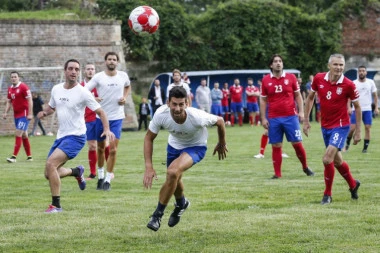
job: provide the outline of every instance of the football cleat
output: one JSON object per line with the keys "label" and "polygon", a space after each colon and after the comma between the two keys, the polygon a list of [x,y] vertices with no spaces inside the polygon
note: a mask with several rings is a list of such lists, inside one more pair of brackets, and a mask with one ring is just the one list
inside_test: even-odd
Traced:
{"label": "football cleat", "polygon": [[173,227],[177,224],[178,224],[182,215],[190,205],[190,200],[189,202],[186,198],[185,203],[186,204],[182,207],[180,207],[175,204],[175,207],[169,218],[168,225],[169,227]]}

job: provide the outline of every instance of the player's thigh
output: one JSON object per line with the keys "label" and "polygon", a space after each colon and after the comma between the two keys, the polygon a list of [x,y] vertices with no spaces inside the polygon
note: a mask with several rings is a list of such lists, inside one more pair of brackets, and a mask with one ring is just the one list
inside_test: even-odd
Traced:
{"label": "player's thigh", "polygon": [[363,111],[362,114],[362,120],[365,126],[366,125],[370,125],[371,127],[372,123],[372,111]]}
{"label": "player's thigh", "polygon": [[282,143],[283,141],[284,130],[283,129],[281,120],[278,118],[270,118],[269,120],[268,118],[269,126],[268,131],[269,143],[271,144]]}
{"label": "player's thigh", "polygon": [[299,122],[298,117],[299,116],[293,116],[291,117],[286,117],[286,118],[283,123],[283,126],[286,137],[288,142],[298,142],[302,141],[302,133]]}

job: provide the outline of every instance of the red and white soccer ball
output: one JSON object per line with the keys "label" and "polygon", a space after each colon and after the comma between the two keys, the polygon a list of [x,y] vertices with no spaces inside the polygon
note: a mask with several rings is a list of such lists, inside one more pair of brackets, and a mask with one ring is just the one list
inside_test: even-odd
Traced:
{"label": "red and white soccer ball", "polygon": [[152,34],[156,32],[159,26],[160,22],[160,21],[159,17],[157,13],[152,7],[148,6],[139,6],[132,11],[129,17],[128,22],[129,26],[134,33],[142,35],[147,34]]}

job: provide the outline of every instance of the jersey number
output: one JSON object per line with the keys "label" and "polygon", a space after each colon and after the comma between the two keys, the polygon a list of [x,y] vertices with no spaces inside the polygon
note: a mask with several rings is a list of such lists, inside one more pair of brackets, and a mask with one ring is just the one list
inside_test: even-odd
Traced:
{"label": "jersey number", "polygon": [[275,93],[280,93],[284,90],[282,90],[282,85],[275,85]]}
{"label": "jersey number", "polygon": [[331,98],[332,92],[330,91],[328,91],[326,95],[326,99],[330,100]]}

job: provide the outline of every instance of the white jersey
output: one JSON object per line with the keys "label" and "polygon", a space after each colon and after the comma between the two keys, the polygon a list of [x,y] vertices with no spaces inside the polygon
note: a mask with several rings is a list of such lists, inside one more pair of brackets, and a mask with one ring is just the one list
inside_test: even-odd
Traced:
{"label": "white jersey", "polygon": [[181,83],[177,85],[173,83],[171,84],[167,87],[166,98],[169,99],[169,92],[173,87],[177,86],[181,86],[186,90],[187,96],[190,96],[191,93],[190,88],[188,84],[189,83],[182,82]]}
{"label": "white jersey", "polygon": [[170,113],[170,109],[166,104],[158,108],[152,120],[149,125],[149,130],[157,135],[161,127],[167,129],[169,133],[168,142],[169,145],[176,149],[183,149],[188,147],[201,146],[207,146],[208,131],[206,127],[214,125],[217,121],[218,117],[214,115],[210,114],[198,109],[191,107],[186,108],[187,118],[183,124],[177,124],[173,119]]}
{"label": "white jersey", "polygon": [[359,81],[358,79],[354,80],[354,84],[355,84],[360,96],[359,98],[359,102],[362,111],[371,111],[372,109],[371,105],[372,103],[372,94],[377,91],[377,89],[374,81],[371,79],[366,78],[366,81],[364,82]]}
{"label": "white jersey", "polygon": [[113,76],[109,76],[103,71],[94,75],[93,78],[84,86],[90,91],[96,88],[98,95],[102,100],[100,103],[108,118],[108,120],[117,120],[125,118],[124,105],[119,105],[118,102],[124,95],[124,88],[130,85],[130,80],[127,73],[122,71],[117,71],[117,74]]}
{"label": "white jersey", "polygon": [[75,135],[77,136],[86,134],[86,127],[84,118],[85,108],[88,107],[94,111],[101,107],[99,103],[95,99],[92,93],[78,83],[77,85],[70,89],[64,88],[64,83],[61,83],[54,86],[51,92],[51,97],[49,102],[49,106],[55,109],[58,117],[59,126],[57,134],[57,139],[70,135]]}

